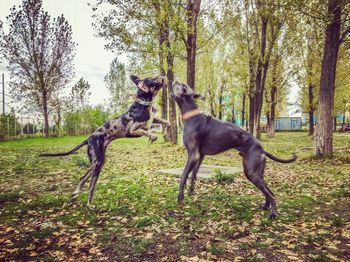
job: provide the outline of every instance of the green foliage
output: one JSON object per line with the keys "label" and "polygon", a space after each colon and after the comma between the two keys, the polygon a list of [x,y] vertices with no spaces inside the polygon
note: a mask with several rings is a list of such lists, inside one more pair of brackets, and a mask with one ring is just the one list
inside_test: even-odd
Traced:
{"label": "green foliage", "polygon": [[91,94],[89,91],[91,86],[90,85],[88,81],[87,81],[83,79],[85,78],[81,77],[76,84],[72,87],[70,97],[70,103],[69,107],[73,109],[83,109],[87,106],[89,98]]}
{"label": "green foliage", "polygon": [[101,106],[94,107],[87,107],[81,110],[78,110],[74,112],[68,112],[64,113],[64,130],[68,135],[72,135],[91,134],[97,128],[107,121],[109,117],[108,112]]}
{"label": "green foliage", "polygon": [[4,140],[10,137],[12,137],[21,133],[21,128],[20,124],[17,119],[14,113],[10,113],[6,114],[1,114],[0,117],[0,140]]}
{"label": "green foliage", "polygon": [[124,63],[119,62],[116,57],[112,62],[110,66],[109,72],[107,74],[104,79],[106,85],[111,95],[110,102],[110,107],[113,114],[120,114],[127,110],[135,91],[135,87],[131,83],[131,81],[127,81],[127,77]]}
{"label": "green foliage", "polygon": [[217,170],[214,170],[216,174],[215,176],[215,180],[220,184],[224,184],[233,183],[235,179],[235,175],[234,174],[230,174],[223,172],[219,169],[215,169]]}

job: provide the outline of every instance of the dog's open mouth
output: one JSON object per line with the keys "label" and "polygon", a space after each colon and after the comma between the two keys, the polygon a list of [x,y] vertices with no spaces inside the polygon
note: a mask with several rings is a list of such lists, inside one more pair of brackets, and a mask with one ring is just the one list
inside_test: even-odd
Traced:
{"label": "dog's open mouth", "polygon": [[154,92],[156,88],[152,86],[153,87],[149,87],[144,84],[142,80],[138,85],[138,89],[139,88],[143,91],[147,93],[151,92],[152,93]]}

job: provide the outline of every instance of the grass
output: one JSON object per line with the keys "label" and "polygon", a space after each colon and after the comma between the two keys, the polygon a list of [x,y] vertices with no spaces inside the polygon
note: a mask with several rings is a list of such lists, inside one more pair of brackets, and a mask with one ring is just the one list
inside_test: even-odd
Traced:
{"label": "grass", "polygon": [[[94,203],[98,208],[91,210],[86,208],[87,195],[84,191],[74,203],[69,201],[70,195],[88,166],[86,151],[82,149],[75,156],[56,158],[40,158],[38,153],[68,151],[86,137],[36,138],[0,142],[0,260],[68,260],[157,261],[183,261],[200,259],[217,260],[266,261],[329,261],[348,260],[350,256],[350,152],[337,151],[332,159],[315,159],[312,151],[302,149],[313,145],[313,140],[305,133],[277,133],[275,138],[262,137],[262,144],[267,151],[280,157],[289,158],[292,152],[298,155],[297,162],[286,165],[268,161],[265,173],[266,182],[276,195],[280,216],[275,222],[268,219],[269,212],[260,210],[259,206],[264,201],[261,193],[242,175],[232,175],[217,171],[216,179],[208,181],[197,181],[195,194],[191,197],[185,195],[185,201],[181,206],[177,206],[178,178],[159,174],[159,169],[183,167],[186,161],[186,152],[182,145],[175,146],[165,143],[161,140],[149,145],[146,138],[122,139],[112,142],[107,151],[107,160],[96,187]],[[234,149],[219,155],[206,157],[203,164],[241,166],[241,158]],[[345,134],[334,134],[334,147],[350,147],[350,136]]]}

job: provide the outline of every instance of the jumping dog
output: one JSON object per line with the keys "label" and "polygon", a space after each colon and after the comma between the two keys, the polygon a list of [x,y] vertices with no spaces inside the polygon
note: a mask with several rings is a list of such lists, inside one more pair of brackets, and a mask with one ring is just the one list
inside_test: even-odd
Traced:
{"label": "jumping dog", "polygon": [[126,137],[137,137],[144,136],[148,137],[151,143],[157,139],[158,137],[148,131],[148,130],[152,122],[164,124],[169,126],[169,122],[165,120],[153,117],[152,101],[159,91],[165,84],[165,78],[161,76],[154,78],[146,78],[142,80],[135,76],[130,76],[131,80],[135,83],[138,88],[135,100],[129,108],[127,112],[107,122],[96,130],[93,134],[70,151],[65,153],[42,154],[39,156],[66,156],[74,153],[83,146],[87,145],[87,151],[90,163],[90,167],[85,175],[81,177],[78,185],[72,195],[72,198],[76,198],[79,194],[83,186],[91,176],[90,187],[89,185],[88,207],[91,207],[92,200],[95,187],[97,181],[105,160],[106,147],[115,139]]}
{"label": "jumping dog", "polygon": [[193,194],[196,177],[197,172],[205,155],[214,155],[235,147],[243,158],[244,175],[265,195],[265,202],[261,207],[266,210],[271,206],[271,213],[270,218],[277,218],[277,210],[275,197],[271,190],[267,187],[263,177],[266,160],[266,156],[275,161],[282,163],[289,163],[296,160],[296,156],[286,160],[278,158],[265,151],[256,139],[250,134],[234,124],[220,120],[208,115],[202,114],[198,109],[195,99],[201,96],[195,93],[188,85],[175,81],[172,86],[172,95],[179,106],[184,124],[183,137],[183,141],[188,153],[188,160],[180,180],[180,185],[178,197],[178,202],[181,203],[184,197],[184,188],[189,174],[192,170],[191,183],[189,191],[189,195]]}

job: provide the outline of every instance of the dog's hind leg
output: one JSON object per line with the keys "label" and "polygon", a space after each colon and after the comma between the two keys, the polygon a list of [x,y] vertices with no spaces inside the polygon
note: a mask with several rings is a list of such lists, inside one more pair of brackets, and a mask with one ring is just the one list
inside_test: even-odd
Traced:
{"label": "dog's hind leg", "polygon": [[72,194],[72,199],[77,198],[82,188],[91,175],[91,171],[93,170],[92,160],[93,154],[92,150],[93,150],[91,146],[89,144],[87,148],[87,153],[89,158],[90,166],[88,170],[85,175],[81,177],[79,183],[76,188],[74,192]]}
{"label": "dog's hind leg", "polygon": [[189,152],[188,159],[184,170],[182,175],[180,179],[180,185],[178,197],[178,203],[180,203],[183,201],[184,195],[184,188],[189,174],[193,169],[200,158],[200,154],[197,149],[196,151],[193,152]]}
{"label": "dog's hind leg", "polygon": [[92,172],[92,177],[90,183],[89,190],[88,201],[87,205],[90,209],[92,206],[92,201],[95,188],[100,172],[102,168],[102,164],[98,163],[97,163],[95,164],[94,165],[94,170]]}
{"label": "dog's hind leg", "polygon": [[189,189],[188,194],[191,195],[194,193],[195,183],[195,182],[197,178],[197,173],[204,157],[204,156],[205,155],[201,154],[199,159],[196,163],[193,169],[191,177],[191,185]]}
{"label": "dog's hind leg", "polygon": [[278,214],[277,213],[277,208],[275,199],[274,195],[268,187],[267,187],[263,177],[264,173],[266,159],[259,154],[252,153],[248,157],[243,159],[244,172],[247,178],[264,194],[265,198],[265,202],[262,208],[268,208],[271,204],[271,211],[270,218],[276,218]]}
{"label": "dog's hind leg", "polygon": [[105,146],[102,141],[97,140],[93,142],[92,162],[91,179],[89,189],[89,193],[87,207],[91,207],[92,200],[95,188],[99,175],[104,163],[105,157]]}
{"label": "dog's hind leg", "polygon": [[73,199],[77,197],[78,197],[79,193],[80,193],[81,189],[86,182],[89,178],[91,176],[92,168],[93,170],[92,166],[91,166],[84,176],[81,177],[79,183],[76,188],[74,192],[73,191],[72,196],[71,198]]}

